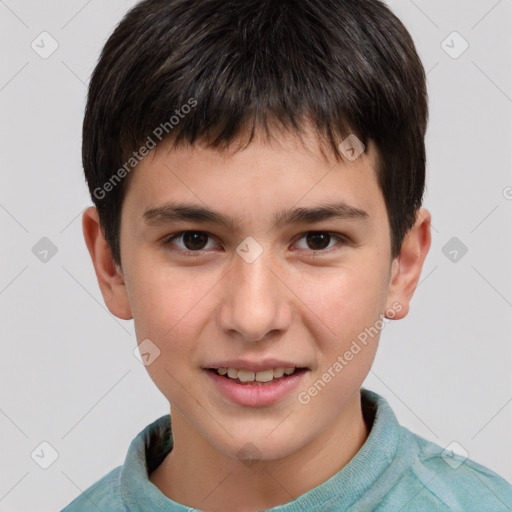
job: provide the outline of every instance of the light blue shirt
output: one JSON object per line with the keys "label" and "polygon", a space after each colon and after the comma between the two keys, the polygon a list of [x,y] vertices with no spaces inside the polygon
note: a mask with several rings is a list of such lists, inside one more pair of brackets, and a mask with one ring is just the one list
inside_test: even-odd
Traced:
{"label": "light blue shirt", "polygon": [[[512,485],[492,471],[469,459],[465,459],[411,432],[399,424],[387,401],[376,393],[361,389],[363,413],[371,429],[367,440],[352,460],[331,478],[288,503],[269,509],[273,512],[349,512],[435,512],[440,511],[463,512],[512,512]],[[93,511],[112,512],[192,512],[196,510],[171,500],[149,481],[148,475],[159,465],[173,446],[169,415],[165,415],[146,427],[131,443],[123,466],[117,467],[75,499],[62,512],[89,512]],[[231,510],[227,502],[225,510]]]}

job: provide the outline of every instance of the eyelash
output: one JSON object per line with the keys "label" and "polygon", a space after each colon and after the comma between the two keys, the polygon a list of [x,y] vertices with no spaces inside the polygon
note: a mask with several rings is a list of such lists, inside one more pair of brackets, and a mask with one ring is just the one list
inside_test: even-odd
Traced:
{"label": "eyelash", "polygon": [[[196,230],[187,230],[185,231],[178,232],[164,239],[164,246],[173,245],[172,242],[177,239],[188,233],[199,233],[204,234],[211,238],[216,238],[208,232]],[[302,234],[297,240],[297,242],[302,239],[307,235],[311,233],[322,234],[326,234],[337,241],[345,245],[348,241],[346,237],[334,232],[324,231],[309,231]],[[197,257],[202,255],[208,251],[204,249],[194,250],[185,250],[181,248],[174,248],[173,251],[181,255],[189,257]],[[323,254],[328,254],[337,249],[336,246],[328,248],[315,250],[313,249],[301,249],[312,253],[308,256],[315,257],[320,256]]]}

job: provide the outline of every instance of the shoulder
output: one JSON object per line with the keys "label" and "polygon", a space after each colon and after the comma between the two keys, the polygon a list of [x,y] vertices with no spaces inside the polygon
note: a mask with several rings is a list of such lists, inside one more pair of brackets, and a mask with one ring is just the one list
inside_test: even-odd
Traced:
{"label": "shoulder", "polygon": [[122,466],[118,466],[83,492],[60,512],[89,512],[92,510],[107,510],[110,512],[123,512],[126,510],[122,501],[120,487],[120,479]]}
{"label": "shoulder", "polygon": [[[405,443],[409,446],[413,455],[412,464],[406,473],[405,480],[411,483],[416,482],[419,494],[414,498],[418,503],[425,502],[436,503],[436,510],[493,512],[509,511],[512,504],[512,485],[503,478],[491,470],[464,455],[455,452],[457,445],[444,448],[402,427],[402,432]],[[463,448],[459,444],[459,451],[464,452]]]}
{"label": "shoulder", "polygon": [[124,464],[115,468],[81,494],[65,508],[60,512],[89,512],[93,510],[99,510],[111,512],[124,512],[128,510],[128,504],[138,503],[138,500],[147,498],[147,494],[153,492],[153,487],[148,478],[148,474],[158,466],[166,455],[173,448],[173,441],[169,414],[161,417],[145,427],[132,441],[127,452]]}

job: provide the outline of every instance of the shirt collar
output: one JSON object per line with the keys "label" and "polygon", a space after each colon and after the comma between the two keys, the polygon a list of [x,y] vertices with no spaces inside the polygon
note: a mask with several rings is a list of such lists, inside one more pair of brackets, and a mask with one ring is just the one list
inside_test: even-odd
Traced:
{"label": "shirt collar", "polygon": [[[370,489],[389,466],[397,452],[400,436],[400,426],[386,399],[371,391],[362,388],[361,393],[363,415],[370,431],[368,438],[352,460],[331,478],[292,501],[273,508],[272,512],[293,512],[301,510],[311,511],[316,509],[329,510],[329,503],[336,501],[333,510],[341,511],[347,510]],[[148,509],[154,512],[183,512],[196,510],[171,500],[149,481],[148,475],[158,466],[173,447],[173,443],[170,415],[165,415],[155,421],[140,432],[130,445],[120,476],[121,492],[126,506],[133,512],[143,512]]]}

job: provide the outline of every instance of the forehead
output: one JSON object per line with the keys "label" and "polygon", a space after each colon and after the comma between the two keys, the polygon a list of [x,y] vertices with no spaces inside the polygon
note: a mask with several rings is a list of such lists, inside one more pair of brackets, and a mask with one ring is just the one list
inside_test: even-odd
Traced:
{"label": "forehead", "polygon": [[328,147],[316,134],[309,130],[301,137],[284,131],[270,140],[257,136],[248,144],[233,144],[227,149],[210,148],[206,143],[176,147],[169,143],[162,143],[140,162],[131,178],[125,199],[127,209],[136,211],[138,216],[148,218],[148,211],[178,200],[184,203],[210,207],[217,211],[226,211],[253,218],[268,214],[275,222],[279,217],[278,212],[290,207],[345,203],[349,209],[367,212],[371,217],[382,214],[384,202],[377,180],[376,166],[377,158],[375,146],[370,142],[365,152],[353,161],[347,159],[337,160]]}

